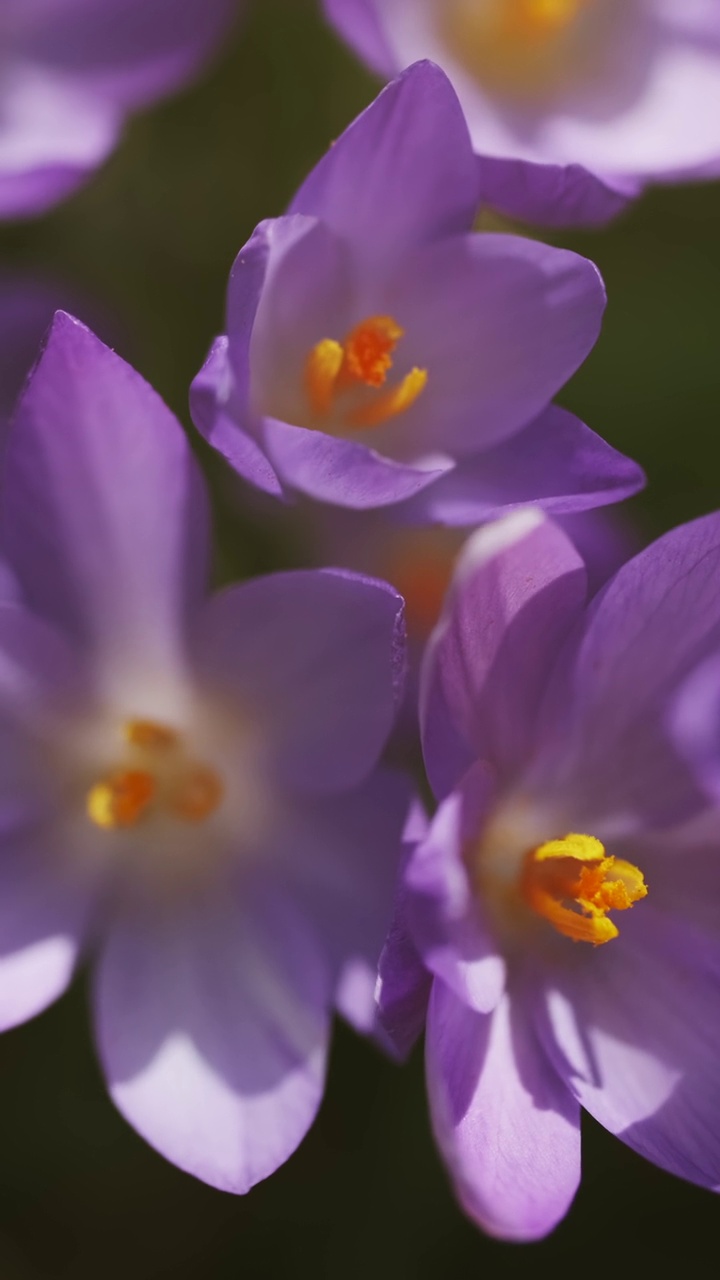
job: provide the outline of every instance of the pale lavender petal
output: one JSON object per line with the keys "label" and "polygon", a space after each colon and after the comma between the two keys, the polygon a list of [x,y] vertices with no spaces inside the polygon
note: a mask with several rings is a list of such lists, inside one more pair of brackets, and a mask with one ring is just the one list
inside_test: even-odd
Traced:
{"label": "pale lavender petal", "polygon": [[701,661],[720,647],[720,596],[716,587],[720,570],[720,515],[710,515],[668,533],[621,568],[610,584],[595,598],[574,652],[568,652],[558,667],[543,709],[546,728],[543,756],[537,771],[536,785],[542,788],[552,776],[554,789],[566,794],[574,829],[594,831],[594,824],[620,832],[676,823],[692,815],[703,803],[666,726],[672,698],[685,677]]}
{"label": "pale lavender petal", "polygon": [[405,894],[404,913],[409,933],[426,967],[446,984],[466,1006],[487,1014],[496,1006],[504,991],[506,976],[505,962],[494,939],[480,901],[474,892],[464,857],[469,841],[476,839],[485,822],[494,797],[494,779],[481,762],[471,769],[456,792],[441,804],[425,837],[410,854],[403,876]]}
{"label": "pale lavender petal", "polygon": [[565,409],[551,404],[532,424],[499,445],[461,460],[456,467],[404,507],[401,516],[408,521],[430,521],[455,526],[470,525],[498,518],[511,509],[525,505],[539,506],[550,515],[563,516],[623,500],[643,487],[645,479],[642,469],[630,459],[619,453]]}
{"label": "pale lavender petal", "polygon": [[103,97],[126,107],[144,105],[180,86],[201,65],[228,30],[238,10],[238,0],[184,0],[179,6],[176,0],[102,0],[101,7],[93,0],[4,0],[12,33],[13,47],[18,56],[56,74],[62,74],[102,102]]}
{"label": "pale lavender petal", "polygon": [[318,215],[336,232],[352,241],[359,255],[368,260],[383,260],[414,245],[469,230],[479,201],[479,182],[467,128],[455,93],[443,72],[431,63],[413,65],[385,90],[334,144],[302,186],[291,205],[291,212]]}
{"label": "pale lavender petal", "polygon": [[8,556],[32,608],[100,648],[105,664],[127,667],[141,656],[144,667],[162,669],[174,660],[188,609],[196,604],[204,588],[208,532],[204,490],[183,431],[163,402],[140,376],[75,319],[57,312],[43,352],[17,409],[7,450],[3,498],[4,538]]}
{"label": "pale lavender petal", "polygon": [[431,780],[441,796],[448,788],[445,719],[475,756],[487,760],[503,775],[515,776],[534,739],[538,709],[559,648],[571,627],[579,619],[585,600],[585,575],[581,559],[564,533],[538,511],[531,510],[514,514],[476,533],[464,549],[446,607],[430,642],[423,675],[422,708],[424,756]]}
{"label": "pale lavender petal", "polygon": [[359,1030],[366,1033],[376,1030],[375,985],[379,958],[390,923],[402,845],[402,835],[413,792],[410,779],[392,770],[378,770],[367,782],[352,791],[293,805],[272,837],[283,883],[312,921],[320,944],[330,962],[335,982],[335,1004],[341,1014]]}
{"label": "pale lavender petal", "polygon": [[710,799],[716,803],[720,803],[720,658],[715,654],[697,668],[684,683],[670,709],[668,727],[674,741]]}
{"label": "pale lavender petal", "polygon": [[656,908],[650,897],[622,927],[621,936],[612,944],[593,953],[556,980],[549,993],[548,1006],[556,1058],[578,1100],[602,1124],[656,1164],[699,1184],[720,1189],[720,1096],[717,1079],[720,1027],[716,1014],[720,992],[720,951],[716,937]]}
{"label": "pale lavender petal", "polygon": [[410,808],[403,834],[404,854],[395,889],[392,919],[379,960],[375,995],[378,1021],[398,1057],[405,1059],[424,1029],[429,998],[433,979],[412,939],[407,918],[408,892],[404,877],[407,859],[415,844],[427,835],[428,819],[422,804],[418,799]]}
{"label": "pale lavender petal", "polygon": [[70,983],[87,933],[93,895],[90,884],[81,876],[74,874],[57,828],[39,826],[30,833],[20,836],[4,836],[0,859],[0,1030],[5,1030],[35,1016],[60,996]]}
{"label": "pale lavender petal", "polygon": [[285,784],[302,792],[323,793],[347,788],[365,779],[376,762],[392,726],[404,671],[403,600],[390,585],[339,570],[311,570],[276,574],[233,587],[210,600],[199,619],[196,634],[196,662],[204,680],[255,713],[265,733],[274,764]]}
{"label": "pale lavender petal", "polygon": [[277,896],[262,897],[244,880],[240,887],[222,886],[171,912],[140,910],[113,926],[101,956],[95,994],[97,1039],[112,1097],[129,1122],[163,1155],[200,1179],[223,1190],[241,1194],[270,1174],[292,1154],[312,1123],[322,1095],[328,1035],[330,993],[327,973],[301,918]]}
{"label": "pale lavender petal", "polygon": [[354,45],[361,57],[381,74],[389,78],[394,74],[396,68],[393,56],[385,38],[378,16],[370,0],[323,0],[324,8],[328,18],[344,38]]}
{"label": "pale lavender petal", "polygon": [[580,1141],[579,1108],[535,1038],[529,1010],[519,998],[504,997],[493,1014],[482,1016],[468,1009],[436,979],[431,997],[426,1036],[427,1074],[433,1128],[464,1210],[488,1233],[507,1240],[535,1240],[549,1233],[567,1212],[580,1179]]}

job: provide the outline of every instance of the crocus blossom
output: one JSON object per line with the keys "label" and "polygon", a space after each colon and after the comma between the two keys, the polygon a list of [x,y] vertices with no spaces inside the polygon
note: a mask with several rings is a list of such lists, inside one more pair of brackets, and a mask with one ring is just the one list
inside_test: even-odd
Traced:
{"label": "crocus blossom", "polygon": [[720,174],[720,14],[716,0],[324,0],[325,10],[338,31],[375,70],[388,79],[417,59],[430,57],[446,69],[462,101],[483,175],[484,193],[490,203],[510,214],[550,224],[603,222],[647,184]]}
{"label": "crocus blossom", "polygon": [[0,0],[0,36],[2,43],[2,73],[0,77],[0,217],[17,218],[40,213],[72,192],[109,154],[117,142],[128,114],[157,100],[181,86],[197,71],[228,29],[237,8],[237,0]]}
{"label": "crocus blossom", "polygon": [[381,1017],[400,1048],[405,1049],[426,1020],[427,1079],[433,1127],[463,1206],[473,1219],[495,1236],[519,1240],[541,1237],[563,1218],[580,1176],[580,1107],[657,1165],[708,1188],[720,1188],[720,1133],[717,1084],[720,953],[720,812],[706,800],[675,746],[670,725],[675,698],[699,662],[717,651],[720,635],[720,515],[708,516],[665,536],[625,565],[587,607],[583,562],[561,529],[540,512],[525,511],[484,528],[469,542],[428,653],[421,686],[424,757],[439,807],[430,823],[416,827],[398,897],[397,917],[384,951],[379,988]]}
{"label": "crocus blossom", "polygon": [[240,1193],[273,1171],[292,1152],[310,1125],[322,1094],[331,1012],[335,1005],[360,1028],[371,1026],[374,967],[392,897],[391,884],[407,800],[404,781],[375,767],[392,723],[402,665],[401,599],[389,585],[343,571],[315,570],[276,574],[205,597],[208,526],[204,491],[181,426],[143,379],[77,321],[59,312],[10,428],[0,500],[3,544],[23,602],[0,605],[0,731],[2,735],[0,878],[0,1028],[10,1027],[40,1012],[66,988],[81,953],[95,955],[94,1014],[99,1051],[111,1094],[126,1118],[167,1158],[215,1186]]}
{"label": "crocus blossom", "polygon": [[593,347],[604,307],[604,290],[595,267],[580,256],[516,236],[471,233],[479,198],[478,168],[458,100],[445,74],[431,64],[418,64],[389,86],[337,141],[296,194],[287,215],[261,224],[235,260],[228,291],[227,337],[217,340],[192,389],[195,424],[247,481],[280,498],[301,493],[322,502],[360,510],[403,505],[407,522],[472,525],[517,505],[534,501],[559,514],[618,501],[642,485],[641,472],[565,410],[549,403]]}

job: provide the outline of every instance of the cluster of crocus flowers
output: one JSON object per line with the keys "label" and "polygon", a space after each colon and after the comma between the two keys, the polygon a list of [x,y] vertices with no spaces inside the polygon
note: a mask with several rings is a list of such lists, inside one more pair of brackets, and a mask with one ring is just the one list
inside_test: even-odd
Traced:
{"label": "cluster of crocus flowers", "polygon": [[714,176],[720,172],[720,14],[714,0],[353,0],[324,0],[325,10],[339,32],[373,68],[388,79],[419,58],[431,58],[446,70],[459,94],[480,162],[484,196],[490,204],[520,218],[552,224],[604,221],[649,183]]}
{"label": "cluster of crocus flowers", "polygon": [[402,599],[384,583],[343,571],[311,570],[260,578],[206,598],[207,520],[204,489],[182,429],[144,380],[75,320],[59,312],[15,415],[5,453],[2,491],[3,549],[17,591],[0,605],[0,722],[3,742],[0,940],[0,1025],[7,1029],[39,1012],[65,990],[80,955],[95,956],[94,1008],[99,1050],[112,1095],[125,1116],[164,1155],[213,1185],[240,1193],[270,1173],[293,1151],[312,1121],[322,1094],[331,1012],[336,1006],[360,1028],[372,1026],[374,967],[391,906],[391,889],[408,796],[406,781],[377,767],[403,681]]}
{"label": "cluster of crocus flowers", "polygon": [[509,516],[477,533],[464,552],[444,612],[429,645],[420,693],[424,755],[439,808],[429,824],[416,817],[398,901],[397,918],[383,956],[379,999],[384,1024],[403,1049],[425,1023],[428,1086],[434,1130],[465,1209],[488,1232],[524,1241],[545,1235],[566,1212],[580,1179],[580,1107],[663,1168],[710,1188],[720,1186],[720,1132],[717,1121],[718,990],[717,789],[700,788],[683,757],[710,759],[697,744],[703,726],[687,707],[717,666],[720,517],[713,515],[673,531],[623,566],[588,607],[583,561],[559,527],[538,511]]}

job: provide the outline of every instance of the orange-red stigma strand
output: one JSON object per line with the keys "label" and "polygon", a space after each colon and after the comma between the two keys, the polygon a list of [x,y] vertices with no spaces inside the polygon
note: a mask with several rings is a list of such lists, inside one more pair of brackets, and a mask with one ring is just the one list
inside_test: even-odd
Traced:
{"label": "orange-red stigma strand", "polygon": [[[368,318],[356,326],[341,343],[328,337],[315,345],[308,356],[305,369],[305,387],[312,412],[321,417],[329,413],[339,396],[364,387],[376,392],[384,388],[393,365],[393,354],[405,331],[392,317],[381,315]],[[426,370],[413,368],[397,385],[347,408],[344,415],[345,424],[357,430],[374,427],[408,410],[424,390],[428,375]]]}

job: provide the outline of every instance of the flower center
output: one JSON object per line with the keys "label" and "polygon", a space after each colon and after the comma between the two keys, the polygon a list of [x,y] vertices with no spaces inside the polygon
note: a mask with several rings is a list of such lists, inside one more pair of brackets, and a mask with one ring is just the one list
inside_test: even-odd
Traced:
{"label": "flower center", "polygon": [[86,815],[96,826],[105,829],[131,828],[154,815],[165,814],[187,823],[199,823],[210,817],[222,802],[224,791],[222,782],[214,770],[188,756],[180,734],[167,725],[133,718],[121,726],[125,746],[125,759],[91,786],[86,797]]}
{"label": "flower center", "polygon": [[532,92],[571,74],[579,52],[573,39],[583,19],[594,9],[600,9],[599,0],[439,0],[441,31],[450,48],[464,65],[490,88]]}
{"label": "flower center", "polygon": [[[337,410],[344,426],[356,429],[373,428],[408,410],[420,396],[427,382],[427,370],[415,367],[400,381],[388,388],[387,377],[393,366],[393,354],[398,343],[404,337],[404,331],[391,316],[375,316],[362,321],[341,342],[331,338],[324,338],[314,346],[307,359],[305,369],[305,389],[312,413],[320,419]],[[371,394],[356,394],[367,388]]]}
{"label": "flower center", "polygon": [[603,844],[592,836],[571,833],[561,839],[551,840],[529,851],[526,856],[520,879],[520,889],[525,900],[536,913],[552,924],[557,931],[573,940],[599,945],[617,938],[619,931],[607,912],[627,910],[648,893],[641,871],[629,862],[607,855]]}

